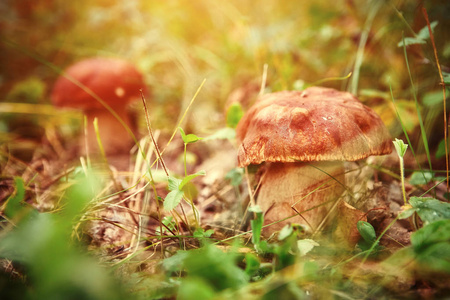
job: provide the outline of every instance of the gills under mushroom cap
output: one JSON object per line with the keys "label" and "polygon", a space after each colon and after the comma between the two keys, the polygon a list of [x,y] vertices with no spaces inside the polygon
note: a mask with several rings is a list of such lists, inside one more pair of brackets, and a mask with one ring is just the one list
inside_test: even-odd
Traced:
{"label": "gills under mushroom cap", "polygon": [[343,161],[353,161],[365,158],[372,155],[382,155],[391,153],[392,145],[390,136],[380,117],[371,109],[360,102],[356,97],[349,93],[321,87],[311,87],[303,91],[286,91],[268,94],[261,97],[257,102],[243,117],[237,127],[237,138],[242,142],[238,150],[238,163],[240,167],[265,162],[324,161],[332,160]]}

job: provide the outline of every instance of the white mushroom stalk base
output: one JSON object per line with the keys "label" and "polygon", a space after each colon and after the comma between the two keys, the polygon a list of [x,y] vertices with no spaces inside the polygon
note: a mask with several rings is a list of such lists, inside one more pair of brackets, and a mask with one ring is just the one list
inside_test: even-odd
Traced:
{"label": "white mushroom stalk base", "polygon": [[268,163],[266,172],[263,177],[257,201],[265,214],[264,219],[266,225],[279,221],[288,217],[293,217],[286,220],[267,227],[263,229],[265,236],[279,230],[289,223],[294,223],[304,225],[313,232],[332,218],[332,209],[345,190],[344,163],[336,161],[326,162],[321,162],[305,163],[301,162],[289,163]]}

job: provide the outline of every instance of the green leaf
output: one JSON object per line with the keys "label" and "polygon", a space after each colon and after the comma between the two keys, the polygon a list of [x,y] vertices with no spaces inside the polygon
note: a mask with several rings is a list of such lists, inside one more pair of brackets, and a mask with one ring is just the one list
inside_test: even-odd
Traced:
{"label": "green leaf", "polygon": [[206,230],[204,233],[204,237],[207,238],[211,237],[212,235],[213,233],[214,235],[214,230],[212,229],[208,229],[210,230]]}
{"label": "green leaf", "polygon": [[442,139],[439,143],[436,151],[435,156],[437,159],[444,157],[446,155],[445,148],[445,139]]}
{"label": "green leaf", "polygon": [[279,281],[273,280],[268,283],[266,289],[266,293],[259,298],[262,300],[285,299],[308,299],[309,297],[301,289],[296,282],[279,280]]}
{"label": "green leaf", "polygon": [[[33,282],[28,295],[36,299],[65,299],[73,297],[81,299],[119,299],[119,285],[112,281],[107,271],[90,255],[81,251],[81,244],[72,236],[74,221],[79,220],[80,216],[75,219],[75,212],[65,207],[56,213],[39,213],[34,210],[30,210],[27,215],[19,220],[11,230],[3,230],[0,242],[0,257],[22,263],[24,267],[21,272],[28,282]],[[87,191],[92,189],[85,181],[83,187]],[[72,198],[67,199],[74,202],[83,201],[83,199]],[[5,294],[2,288],[2,296]]]}
{"label": "green leaf", "polygon": [[199,238],[203,237],[204,231],[204,229],[202,228],[198,228],[194,231],[193,235],[195,238]]}
{"label": "green leaf", "polygon": [[370,223],[363,221],[358,221],[357,224],[357,228],[362,237],[358,243],[358,247],[363,251],[369,250],[372,249],[372,251],[369,255],[376,255],[383,247],[378,244],[376,236],[376,233],[373,227]]}
{"label": "green leaf", "polygon": [[426,44],[426,41],[424,39],[411,37],[407,37],[402,40],[403,41],[398,42],[397,46],[399,47],[403,47],[403,45],[407,46],[417,44]]}
{"label": "green leaf", "polygon": [[218,130],[218,131],[211,135],[203,139],[206,140],[221,140],[226,139],[231,140],[235,139],[236,135],[236,132],[234,128],[226,127],[224,128]]}
{"label": "green leaf", "polygon": [[409,201],[410,203],[416,211],[419,216],[425,224],[428,224],[440,220],[446,219],[450,219],[450,203],[446,202],[443,202],[433,198],[411,197]]}
{"label": "green leaf", "polygon": [[434,222],[429,224],[415,232],[411,236],[411,243],[415,254],[419,263],[428,268],[449,273],[450,273],[450,220],[447,219]]}
{"label": "green leaf", "polygon": [[164,225],[166,225],[162,227],[162,233],[160,232],[161,228],[160,227],[156,228],[156,233],[159,235],[170,230],[174,231],[176,227],[176,223],[173,221],[173,217],[171,216],[167,216],[162,219],[162,224]]}
{"label": "green leaf", "polygon": [[14,218],[17,214],[23,207],[20,203],[24,200],[25,194],[25,185],[22,177],[15,177],[14,180],[15,185],[15,189],[13,193],[6,201],[6,206],[4,211],[5,215],[9,218]]}
{"label": "green leaf", "polygon": [[187,274],[186,278],[191,279],[197,278],[203,280],[216,291],[220,291],[231,288],[232,289],[236,289],[245,285],[248,281],[249,276],[240,268],[236,264],[236,254],[232,252],[224,252],[215,246],[211,245],[206,245],[204,247],[187,251],[180,251],[170,258],[163,261],[163,266],[168,270],[173,272],[184,269]]}
{"label": "green leaf", "polygon": [[235,102],[229,107],[227,112],[226,115],[226,125],[231,128],[236,128],[236,127],[243,115],[243,112],[242,107],[240,103]]}
{"label": "green leaf", "polygon": [[[303,277],[307,280],[313,281],[314,280],[316,282],[322,278],[320,274],[322,268],[317,261],[309,260],[308,260],[304,262],[303,272],[302,273]],[[319,246],[318,242],[315,246]],[[333,275],[333,278],[335,278],[335,275]],[[332,268],[331,272],[333,272],[334,273]]]}
{"label": "green leaf", "polygon": [[361,235],[364,240],[368,242],[373,243],[376,239],[376,233],[373,227],[370,223],[363,221],[358,221],[357,224],[357,229]]}
{"label": "green leaf", "polygon": [[168,193],[165,199],[164,204],[164,208],[166,211],[170,211],[176,207],[181,201],[182,198],[184,194],[184,192],[179,190],[172,190],[172,191]]}
{"label": "green leaf", "polygon": [[256,214],[256,218],[252,220],[251,219],[252,237],[252,242],[255,246],[256,249],[259,249],[259,246],[262,229],[263,223],[263,214],[261,208],[257,205],[249,208],[249,212],[253,212]]}
{"label": "green leaf", "polygon": [[46,84],[43,80],[36,77],[29,77],[29,78],[14,84],[6,96],[6,99],[11,102],[28,103],[39,103],[43,98],[46,91]]}
{"label": "green leaf", "polygon": [[66,192],[67,197],[65,198],[64,213],[72,215],[76,215],[86,208],[86,205],[94,199],[100,192],[100,185],[101,187],[100,179],[91,169],[86,173],[81,173],[76,175],[74,183]]}
{"label": "green leaf", "polygon": [[199,137],[194,134],[190,134],[186,135],[184,131],[180,126],[179,129],[179,130],[182,136],[182,139],[185,144],[195,143],[196,142],[203,139],[204,138]]}
{"label": "green leaf", "polygon": [[425,172],[413,172],[409,180],[410,184],[417,185],[423,185],[428,183],[434,179],[434,174],[435,173],[423,171]]}
{"label": "green leaf", "polygon": [[170,176],[168,178],[168,187],[169,191],[182,190],[179,187],[182,181],[183,180]]}
{"label": "green leaf", "polygon": [[[399,47],[403,47],[403,45],[408,46],[408,45],[419,44],[425,44],[427,39],[431,38],[430,37],[428,26],[427,25],[421,29],[417,34],[416,37],[407,37],[405,38],[396,45]],[[430,25],[432,32],[434,32],[434,28],[438,25],[438,21],[433,21]]]}
{"label": "green leaf", "polygon": [[183,280],[178,290],[176,300],[206,300],[215,299],[215,292],[213,288],[205,279],[196,277],[193,278],[189,277]]}
{"label": "green leaf", "polygon": [[176,207],[180,202],[184,195],[184,191],[183,188],[194,178],[199,176],[207,174],[203,171],[200,171],[196,173],[189,175],[182,179],[180,179],[170,176],[168,178],[168,186],[169,192],[164,201],[164,206],[165,210],[169,211]]}
{"label": "green leaf", "polygon": [[245,268],[245,273],[249,275],[250,277],[256,275],[254,274],[258,271],[261,264],[257,256],[252,253],[246,253],[245,258],[246,265]]}
{"label": "green leaf", "polygon": [[189,255],[189,252],[187,251],[180,250],[175,254],[163,260],[162,261],[162,265],[165,270],[170,273],[175,272],[181,269],[185,261]]}
{"label": "green leaf", "polygon": [[280,231],[278,236],[278,240],[281,241],[285,239],[290,236],[293,232],[293,227],[289,224],[287,225],[285,225]]}
{"label": "green leaf", "polygon": [[182,140],[187,144],[194,143],[198,141],[204,139],[200,137],[199,137],[194,134],[190,134],[186,135],[185,139]]}
{"label": "green leaf", "polygon": [[404,205],[403,207],[402,205],[402,210],[399,214],[399,219],[404,219],[408,218],[413,215],[416,211],[417,210],[410,205]]}
{"label": "green leaf", "polygon": [[182,137],[183,141],[185,140],[186,136],[185,132],[184,131],[180,126],[179,128],[178,128]]}
{"label": "green leaf", "polygon": [[[415,232],[411,236],[411,244],[416,254],[423,254],[428,247],[441,243],[450,243],[450,220],[441,220],[436,222],[431,223]],[[447,255],[447,259],[450,259],[450,255]]]}
{"label": "green leaf", "polygon": [[202,170],[196,173],[192,174],[191,174],[182,179],[182,181],[180,183],[178,188],[181,190],[182,190],[185,185],[193,179],[199,176],[203,176],[207,174],[206,173],[204,170]]}
{"label": "green leaf", "polygon": [[398,156],[403,158],[405,154],[408,147],[408,145],[403,142],[404,141],[396,138],[395,141],[393,141],[394,146],[398,155]]}
{"label": "green leaf", "polygon": [[214,232],[213,228],[206,231],[205,232],[203,228],[198,228],[194,231],[193,235],[194,237],[199,238],[207,238],[211,237],[211,236]]}
{"label": "green leaf", "polygon": [[[420,39],[425,40],[430,38],[429,29],[428,30],[428,25],[426,25],[417,33],[417,37]],[[432,31],[434,34],[434,28],[438,25],[438,21],[432,21],[430,25]]]}
{"label": "green leaf", "polygon": [[233,186],[239,186],[243,180],[244,170],[243,168],[234,168],[228,172],[225,176],[225,179],[230,180],[230,184]]}
{"label": "green leaf", "polygon": [[446,85],[450,85],[450,73],[444,72],[442,72],[443,77],[444,81],[444,82]]}
{"label": "green leaf", "polygon": [[171,229],[175,228],[174,225],[175,224],[173,220],[173,217],[171,216],[167,216],[163,218],[162,223]]}
{"label": "green leaf", "polygon": [[443,94],[442,90],[440,90],[436,91],[427,93],[423,96],[422,103],[426,106],[434,109],[438,109],[436,106],[442,105],[443,103]]}
{"label": "green leaf", "polygon": [[304,256],[305,255],[313,249],[314,247],[319,246],[320,246],[317,242],[311,239],[303,239],[296,242],[300,253],[300,256]]}

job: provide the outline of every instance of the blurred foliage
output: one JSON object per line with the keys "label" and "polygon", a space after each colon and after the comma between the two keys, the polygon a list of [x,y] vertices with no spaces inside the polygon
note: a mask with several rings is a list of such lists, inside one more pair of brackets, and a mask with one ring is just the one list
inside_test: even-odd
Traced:
{"label": "blurred foliage", "polygon": [[[67,2],[60,0],[6,0],[2,6],[2,46],[0,95],[9,93],[18,82],[31,78],[37,78],[48,85],[47,94],[58,74],[35,57],[59,68],[63,68],[83,58],[93,56],[120,56],[133,62],[144,72],[146,81],[153,91],[151,110],[156,128],[165,128],[174,122],[178,113],[183,112],[203,77],[208,80],[197,101],[199,109],[194,114],[195,121],[190,123],[196,133],[223,121],[222,108],[230,92],[248,82],[258,82],[262,76],[264,63],[268,65],[268,90],[294,89],[298,80],[310,83],[329,77],[346,76],[353,68],[355,54],[358,50],[360,38],[373,1],[307,1],[300,4],[289,1],[267,1],[258,5],[249,0],[224,2],[173,0],[160,2],[135,0],[126,2],[109,0]],[[370,28],[359,80],[359,88],[387,91],[390,85],[401,98],[410,98],[402,50],[396,47],[403,33],[409,38],[425,26],[420,9],[415,2],[397,0],[384,2]],[[427,45],[412,50],[414,60],[427,63],[419,67],[412,71],[421,78],[418,89],[436,88],[437,74],[432,66],[432,49]],[[449,48],[446,30],[450,22],[443,12],[450,10],[446,1],[424,1],[431,19],[439,22],[435,29],[437,46],[440,50]],[[325,84],[340,89],[346,89],[350,81],[333,81]],[[447,65],[450,58],[448,54],[441,57],[441,65]],[[48,102],[48,96],[39,101]]]}
{"label": "blurred foliage", "polygon": [[[86,252],[85,246],[73,237],[81,215],[99,192],[95,176],[61,179],[63,187],[47,196],[59,204],[53,213],[38,211],[28,204],[40,198],[39,170],[13,159],[15,148],[27,139],[35,140],[27,150],[41,151],[40,139],[59,133],[62,139],[70,140],[81,123],[51,109],[49,96],[54,82],[63,68],[86,57],[97,56],[121,57],[133,62],[143,73],[153,95],[147,99],[153,128],[171,132],[180,125],[188,132],[195,132],[212,139],[234,139],[237,122],[260,89],[262,75],[268,75],[264,92],[303,88],[327,78],[340,78],[320,83],[341,90],[351,90],[355,77],[345,78],[350,72],[356,77],[358,97],[382,116],[394,137],[404,134],[397,117],[398,113],[415,149],[422,150],[423,144],[418,128],[419,120],[413,94],[417,94],[429,145],[439,159],[443,154],[443,98],[433,52],[420,4],[424,5],[433,24],[436,46],[445,81],[450,70],[450,2],[443,0],[415,1],[396,0],[384,1],[325,0],[293,1],[268,0],[258,3],[248,0],[212,1],[81,0],[72,2],[60,0],[5,0],[0,2],[0,151],[0,167],[14,165],[27,170],[27,179],[2,172],[10,186],[2,185],[2,210],[0,298],[59,299],[155,299],[175,297],[178,292],[180,299],[242,298],[271,299],[300,299],[312,294],[320,298],[379,298],[418,297],[410,289],[449,272],[449,221],[448,204],[435,199],[412,197],[409,217],[416,212],[426,225],[412,234],[412,244],[378,265],[378,255],[369,259],[369,264],[358,266],[361,250],[386,251],[374,244],[378,237],[370,223],[361,223],[359,230],[363,237],[358,248],[344,252],[340,247],[329,242],[303,238],[301,227],[289,226],[283,229],[277,240],[261,238],[262,214],[256,207],[251,211],[258,217],[251,222],[254,231],[251,240],[257,251],[242,245],[222,248],[211,244],[215,231],[198,228],[193,232],[193,250],[166,252],[170,257],[163,260],[150,272],[144,270],[146,260],[130,263],[130,271],[120,269],[117,276],[108,268]],[[189,181],[201,173],[186,174],[184,179],[169,178],[169,209],[177,206],[187,191]],[[169,217],[155,234],[160,238],[184,226]],[[177,124],[203,79],[205,83],[185,123]],[[243,169],[234,169],[226,176],[236,190],[244,178]],[[245,86],[243,103],[227,100],[232,92]],[[139,118],[141,135],[147,134],[141,107],[138,102],[134,107]],[[411,177],[410,184],[423,185],[434,179],[418,174]],[[359,75],[355,75],[355,61],[358,53],[364,53]],[[184,143],[194,142],[198,137],[183,132]],[[407,58],[398,45],[404,38],[407,43]],[[375,7],[379,9],[371,22],[368,17]],[[405,58],[411,67],[411,78],[407,73]],[[446,291],[438,281],[434,281],[435,287]],[[399,283],[400,287],[392,287],[390,282]],[[416,89],[411,92],[411,79]],[[52,144],[56,153],[59,145]]]}
{"label": "blurred foliage", "polygon": [[450,275],[450,220],[447,215],[447,219],[443,219],[433,222],[414,233],[411,238],[412,247],[420,264],[422,264],[425,268],[444,272]]}
{"label": "blurred foliage", "polygon": [[[118,299],[122,298],[117,284],[112,277],[98,264],[94,258],[87,255],[79,245],[72,238],[72,228],[83,209],[95,196],[96,183],[91,174],[78,179],[67,191],[64,208],[58,213],[40,213],[29,207],[18,207],[17,199],[23,201],[23,182],[17,181],[17,191],[15,196],[9,200],[6,213],[16,224],[2,231],[0,241],[0,257],[17,267],[26,270],[25,286],[20,289],[8,290],[3,287],[0,291],[3,300],[13,296],[17,299]],[[5,284],[6,274],[2,274],[2,280],[0,287]],[[17,217],[21,210],[26,210]],[[9,207],[14,204],[13,208]]]}
{"label": "blurred foliage", "polygon": [[164,260],[163,265],[168,272],[175,272],[183,269],[187,272],[189,279],[183,283],[180,289],[183,290],[183,284],[191,285],[191,280],[195,280],[198,282],[203,281],[203,285],[206,285],[206,289],[218,292],[229,288],[236,289],[245,285],[248,281],[248,277],[244,271],[236,265],[237,256],[231,252],[224,252],[215,246],[207,245],[199,249],[187,251],[181,251],[169,258]]}

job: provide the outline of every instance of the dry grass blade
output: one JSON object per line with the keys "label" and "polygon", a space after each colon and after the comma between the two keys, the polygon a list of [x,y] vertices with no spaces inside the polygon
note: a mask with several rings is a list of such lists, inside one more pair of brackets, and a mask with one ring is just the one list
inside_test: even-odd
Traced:
{"label": "dry grass blade", "polygon": [[140,90],[142,100],[145,114],[147,127],[152,141],[155,148],[155,150],[157,154],[158,155],[157,160],[160,160],[163,168],[167,176],[169,176],[169,174],[165,164],[158,146],[155,140],[151,127],[151,125],[148,112],[146,101],[142,90]]}
{"label": "dry grass blade", "polygon": [[428,16],[426,9],[422,6],[422,12],[425,18],[429,32],[430,38],[434,52],[436,63],[441,81],[440,83],[441,87],[442,85],[443,99],[444,133],[445,150],[446,164],[447,189],[447,192],[449,192],[449,163],[448,142],[447,144],[448,136],[448,128],[447,124],[448,120],[446,113],[446,88],[440,65],[436,47],[434,37]]}
{"label": "dry grass blade", "polygon": [[204,79],[198,88],[196,92],[192,98],[188,106],[184,112],[177,125],[174,130],[172,135],[167,143],[166,147],[162,150],[161,154],[163,154],[171,142],[178,131],[178,129],[183,121],[193,103],[197,97],[199,93],[204,85],[206,81],[206,79]]}
{"label": "dry grass blade", "polygon": [[266,88],[267,78],[268,64],[264,64],[263,69],[263,71],[261,85],[259,93],[260,96],[264,94],[265,86]]}

